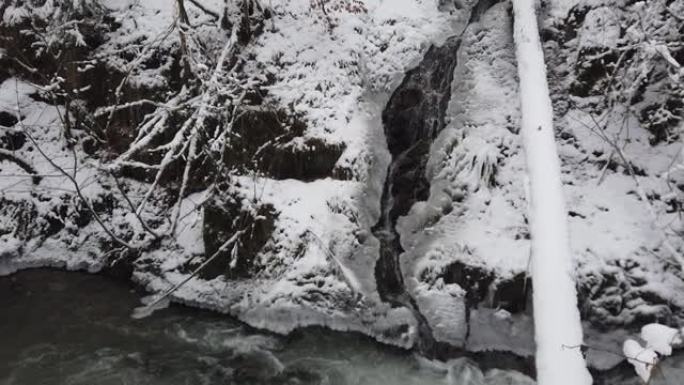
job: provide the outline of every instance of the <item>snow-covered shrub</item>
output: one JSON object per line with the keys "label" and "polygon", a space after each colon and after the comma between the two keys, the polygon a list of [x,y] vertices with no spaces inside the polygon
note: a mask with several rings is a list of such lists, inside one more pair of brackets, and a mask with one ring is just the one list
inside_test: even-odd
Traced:
{"label": "snow-covered shrub", "polygon": [[89,51],[98,47],[104,42],[105,33],[116,28],[116,24],[107,15],[106,9],[95,0],[81,1],[32,1],[12,0],[0,7],[0,32],[2,46],[4,51],[0,58],[7,70],[33,79],[42,84],[54,77],[67,78],[61,82],[68,82],[69,71],[79,71],[74,62],[86,60]]}
{"label": "snow-covered shrub", "polygon": [[622,104],[631,105],[630,113],[634,113],[644,127],[652,133],[654,143],[662,141],[670,142],[677,139],[684,112],[684,81],[681,67],[684,57],[684,48],[681,44],[681,32],[684,27],[684,0],[670,1],[662,0],[633,2],[618,0],[595,6],[580,4],[575,6],[562,26],[547,29],[548,37],[568,47],[572,47],[576,50],[575,64],[570,77],[569,89],[574,96],[591,97],[593,105],[589,106],[591,111],[605,111]]}
{"label": "snow-covered shrub", "polygon": [[339,22],[339,13],[347,13],[358,14],[367,12],[367,8],[362,0],[310,0],[311,8],[315,10],[320,11],[327,24],[329,29],[335,28]]}

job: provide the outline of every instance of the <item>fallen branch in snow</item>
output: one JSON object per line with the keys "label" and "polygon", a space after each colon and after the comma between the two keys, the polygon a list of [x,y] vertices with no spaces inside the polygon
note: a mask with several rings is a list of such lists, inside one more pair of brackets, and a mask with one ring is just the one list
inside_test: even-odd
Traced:
{"label": "fallen branch in snow", "polygon": [[141,213],[137,212],[134,205],[130,199],[125,191],[123,186],[117,177],[111,172],[109,172],[113,179],[117,188],[122,196],[129,206],[130,210],[134,214],[145,231],[152,235],[154,238],[159,239],[163,237],[151,228],[149,226],[145,220],[141,217]]}
{"label": "fallen branch in snow", "polygon": [[12,162],[16,164],[25,171],[29,174],[31,174],[33,184],[39,184],[42,178],[30,164],[26,161],[22,159],[11,151],[0,149],[0,161],[6,160]]}
{"label": "fallen branch in snow", "polygon": [[628,356],[623,353],[618,352],[613,350],[602,348],[597,347],[589,344],[584,344],[582,345],[576,345],[572,346],[566,345],[561,346],[565,349],[579,349],[584,355],[588,351],[592,350],[594,351],[612,354],[623,358],[627,360],[632,360],[646,364],[650,364],[652,362],[642,360],[638,359],[640,358]]}
{"label": "fallen branch in snow", "polygon": [[659,365],[661,361],[657,355],[653,354],[653,351],[647,348],[643,348],[640,344],[632,340],[626,340],[623,349],[624,353],[620,353],[612,350],[597,347],[586,344],[579,346],[563,346],[564,349],[579,349],[584,354],[590,350],[612,354],[620,357],[626,360],[633,365],[638,376],[643,380],[645,384],[649,384],[653,371],[659,371],[663,376],[665,375]]}
{"label": "fallen branch in snow", "polygon": [[[245,233],[245,229],[238,231],[229,239],[221,245],[213,255],[212,255],[197,268],[187,277],[183,280],[169,289],[161,295],[157,297],[148,304],[144,306],[135,308],[131,316],[132,318],[139,319],[147,317],[155,311],[160,309],[166,306],[168,297],[192,279],[208,265],[237,241],[241,235]],[[231,253],[234,257],[237,252],[237,243],[233,248]]]}
{"label": "fallen branch in snow", "polygon": [[199,1],[195,0],[187,0],[196,7],[201,10],[206,14],[210,16],[215,20],[213,21],[218,21],[220,18],[219,14],[213,11],[202,5]]}
{"label": "fallen branch in snow", "polygon": [[[184,88],[166,103],[159,104],[154,112],[147,115],[145,120],[137,128],[137,136],[125,151],[115,159],[110,167],[110,171],[116,171],[125,166],[142,167],[155,172],[153,180],[142,199],[138,202],[135,212],[139,215],[160,184],[164,175],[175,162],[182,161],[183,163],[178,195],[171,211],[169,233],[173,234],[177,226],[180,214],[181,203],[185,196],[197,160],[206,155],[214,155],[213,163],[217,165],[217,175],[223,175],[223,160],[234,122],[246,93],[257,81],[251,78],[238,79],[235,71],[240,60],[238,56],[240,46],[238,40],[238,29],[234,26],[230,36],[224,43],[222,48],[215,60],[204,58],[193,58],[192,62],[185,60],[198,68],[193,72],[199,83],[197,92]],[[156,164],[146,164],[133,159],[137,154],[144,151],[160,154],[161,160]],[[169,123],[172,111],[181,109],[188,111],[181,123],[172,127]],[[229,113],[229,121],[215,128],[208,120],[219,117],[223,110]],[[161,135],[173,135],[169,142],[150,148]],[[110,113],[117,109],[117,105],[106,107]],[[211,70],[204,65],[208,61],[213,62]],[[184,36],[191,31],[183,31]]]}
{"label": "fallen branch in snow", "polygon": [[345,283],[354,294],[362,294],[358,285],[354,283],[355,280],[349,276],[350,274],[347,268],[343,266],[341,262],[337,258],[334,254],[324,243],[317,234],[316,234],[311,230],[307,228],[305,232],[312,235],[314,240],[318,243],[320,248],[329,259],[334,263],[336,267],[343,279]]}

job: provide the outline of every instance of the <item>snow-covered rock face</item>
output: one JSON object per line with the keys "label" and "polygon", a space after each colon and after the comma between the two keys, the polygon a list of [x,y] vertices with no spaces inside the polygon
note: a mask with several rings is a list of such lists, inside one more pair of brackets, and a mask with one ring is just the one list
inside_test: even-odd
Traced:
{"label": "snow-covered rock face", "polygon": [[[2,163],[2,195],[13,203],[2,205],[3,272],[43,265],[98,270],[116,263],[124,266],[120,272],[156,292],[182,281],[214,251],[219,257],[173,295],[174,300],[230,313],[253,325],[285,333],[305,325],[325,325],[336,329],[361,331],[387,343],[410,347],[415,342],[417,326],[414,315],[405,308],[393,308],[379,298],[375,274],[378,244],[371,232],[379,217],[383,181],[389,159],[381,122],[383,107],[407,70],[416,65],[430,47],[461,31],[470,16],[470,2],[452,4],[406,1],[365,1],[363,8],[334,7],[324,10],[307,1],[272,1],[267,11],[251,8],[248,23],[240,19],[241,7],[223,9],[222,1],[203,2],[204,11],[188,3],[186,11],[192,39],[179,32],[176,17],[183,17],[170,1],[118,2],[104,0],[62,5],[48,2],[33,14],[28,3],[13,1],[3,5],[3,31],[14,33],[28,25],[30,18],[43,18],[47,33],[54,37],[42,51],[28,52],[30,38],[2,48],[3,78],[13,75],[0,86],[6,125],[17,126],[2,137],[3,149],[12,150],[16,157]],[[192,129],[181,136],[184,119],[195,114],[209,127],[198,141],[210,141],[217,124],[230,124],[232,137],[227,155],[216,158],[200,156],[192,163],[184,161],[193,144],[181,145],[168,160],[154,153],[184,138],[191,143]],[[211,89],[217,78],[227,83],[247,76],[248,89],[230,118],[216,112],[223,110],[212,97],[192,96],[194,84],[188,71]],[[241,45],[240,68],[226,77],[227,65],[211,71],[232,35]],[[50,175],[34,187],[26,187],[19,159],[26,159],[36,175]],[[83,65],[62,69],[51,54],[62,48]],[[105,21],[96,41],[82,40],[91,19]],[[54,168],[69,170],[74,161],[82,167],[72,171],[79,186],[88,185],[79,197],[69,178]],[[101,221],[81,219],[79,201],[90,202]],[[240,229],[245,230],[234,247],[223,251],[220,246]],[[186,63],[178,58],[184,48],[206,60]],[[29,134],[45,153],[36,152],[36,146],[19,145],[21,134]],[[124,243],[135,245],[133,254],[111,241],[105,229]],[[47,81],[29,68],[46,64]],[[232,170],[229,179],[215,180],[222,167]],[[69,133],[59,116],[78,122]],[[60,135],[65,132],[75,144],[74,154]],[[21,66],[11,58],[28,56],[28,66]],[[210,153],[222,145],[215,140],[203,153]],[[64,197],[58,197],[47,187],[62,189]],[[170,167],[155,177],[155,168]],[[15,114],[17,102],[22,104],[22,114]],[[51,107],[56,91],[59,108]],[[61,107],[64,93],[71,102]],[[180,189],[184,196],[173,204]]]}

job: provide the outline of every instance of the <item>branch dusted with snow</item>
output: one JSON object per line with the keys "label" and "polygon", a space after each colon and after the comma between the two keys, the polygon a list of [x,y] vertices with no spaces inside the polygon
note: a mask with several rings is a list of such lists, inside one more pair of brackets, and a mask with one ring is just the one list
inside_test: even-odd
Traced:
{"label": "branch dusted with snow", "polygon": [[205,261],[187,277],[183,280],[166,291],[144,306],[135,308],[131,316],[133,318],[138,319],[147,317],[164,306],[167,302],[168,297],[188,282],[203,270],[208,265],[231,246],[233,246],[232,253],[233,257],[235,257],[237,250],[237,242],[240,236],[245,233],[246,230],[241,230],[236,232],[233,236],[221,245],[213,255],[212,255]]}
{"label": "branch dusted with snow", "polygon": [[[93,217],[113,242],[128,249],[136,249],[136,248],[116,235],[105,223],[93,207],[90,201],[83,193],[80,185],[76,179],[78,169],[77,166],[77,158],[75,153],[73,153],[74,159],[74,165],[73,174],[68,172],[54,161],[49,155],[44,152],[40,145],[33,137],[20,118],[21,114],[21,108],[19,102],[19,92],[16,88],[16,108],[18,116],[19,127],[34,146],[41,156],[57,171],[69,180],[73,186],[78,197],[86,207]],[[61,123],[64,127],[64,120],[60,111],[59,107],[55,107]]]}
{"label": "branch dusted with snow", "polygon": [[[73,175],[69,173],[63,168],[57,164],[42,150],[37,142],[28,132],[24,127],[24,131],[37,150],[46,161],[57,171],[66,177],[73,185],[77,195],[100,226],[114,242],[129,249],[136,249],[136,247],[130,244],[119,237],[107,226],[93,207],[89,199],[85,197],[78,182]],[[74,173],[77,171],[74,168]]]}

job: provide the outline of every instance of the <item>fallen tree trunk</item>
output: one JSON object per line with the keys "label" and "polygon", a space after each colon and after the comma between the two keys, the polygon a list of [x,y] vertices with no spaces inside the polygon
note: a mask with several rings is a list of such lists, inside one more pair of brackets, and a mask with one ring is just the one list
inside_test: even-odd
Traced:
{"label": "fallen tree trunk", "polygon": [[559,160],[556,148],[553,124],[553,112],[546,77],[546,68],[540,41],[535,11],[535,0],[513,0],[515,24],[514,35],[520,85],[520,97],[522,117],[521,133],[524,144],[529,182],[529,219],[531,238],[533,297],[536,351],[537,383],[541,385],[586,385],[592,382],[581,351],[583,337],[573,271],[574,266],[568,234],[567,215],[563,195]]}

